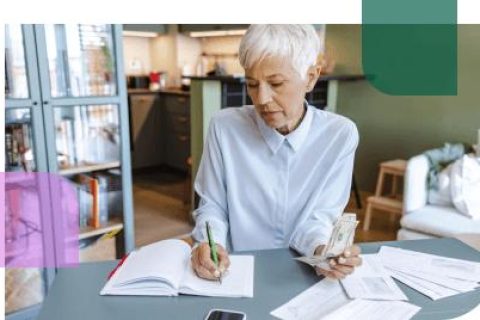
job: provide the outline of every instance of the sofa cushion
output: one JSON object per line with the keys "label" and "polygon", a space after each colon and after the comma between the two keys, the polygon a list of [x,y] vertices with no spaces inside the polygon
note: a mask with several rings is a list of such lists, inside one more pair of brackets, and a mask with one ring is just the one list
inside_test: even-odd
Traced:
{"label": "sofa cushion", "polygon": [[438,239],[438,237],[431,235],[423,233],[421,233],[402,228],[403,229],[398,230],[397,235],[397,240],[410,240],[429,239]]}
{"label": "sofa cushion", "polygon": [[420,209],[408,213],[403,216],[400,222],[402,227],[413,231],[424,233],[440,237],[451,237],[456,234],[463,233],[469,233],[480,234],[480,220],[472,220],[458,213],[454,207],[428,205]]}

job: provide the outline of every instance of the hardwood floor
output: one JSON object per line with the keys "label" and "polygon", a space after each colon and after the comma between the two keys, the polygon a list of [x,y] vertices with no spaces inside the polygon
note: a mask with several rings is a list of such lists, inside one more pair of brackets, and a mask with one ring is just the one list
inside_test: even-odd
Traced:
{"label": "hardwood floor", "polygon": [[[169,173],[158,173],[138,174],[134,175],[134,186],[133,190],[135,215],[135,240],[136,246],[142,246],[153,242],[186,234],[190,232],[193,227],[189,220],[190,206],[183,203],[185,196],[185,176]],[[395,217],[394,221],[390,221],[390,215],[383,212],[373,212],[370,230],[366,232],[362,230],[363,220],[366,204],[366,199],[372,193],[361,192],[362,204],[362,210],[356,207],[355,199],[352,195],[345,211],[349,212],[355,212],[360,222],[356,233],[355,242],[387,241],[396,239],[396,233],[399,228],[399,217]]]}
{"label": "hardwood floor", "polygon": [[177,174],[165,173],[150,173],[144,174],[134,175],[134,185],[133,189],[135,220],[135,246],[139,246],[189,233],[193,227],[189,221],[189,216],[190,209],[189,205],[184,205],[185,187],[185,177]]}

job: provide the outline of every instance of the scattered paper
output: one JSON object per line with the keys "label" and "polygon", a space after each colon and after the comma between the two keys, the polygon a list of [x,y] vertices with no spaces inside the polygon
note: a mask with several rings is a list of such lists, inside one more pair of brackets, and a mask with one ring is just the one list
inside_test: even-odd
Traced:
{"label": "scattered paper", "polygon": [[271,312],[271,315],[279,319],[286,320],[333,320],[344,319],[367,320],[407,320],[414,316],[420,309],[420,307],[401,301],[372,301],[360,299],[351,300],[344,293],[338,281],[324,279],[295,297],[285,304]]}
{"label": "scattered paper", "polygon": [[480,282],[480,263],[466,260],[456,259],[450,258],[403,249],[386,246],[382,246],[379,252],[379,255],[384,265],[394,268],[397,266],[403,268],[410,269],[411,271],[420,272],[441,276],[447,275],[448,277],[457,279],[468,280],[474,282]]}
{"label": "scattered paper", "polygon": [[390,276],[388,272],[385,270],[376,254],[369,254],[365,255],[362,255],[362,265],[355,270],[354,273],[341,280],[341,282],[349,298],[355,298],[379,300],[408,300],[408,299]]}
{"label": "scattered paper", "polygon": [[358,320],[382,320],[386,319],[391,320],[407,320],[412,318],[421,308],[410,303],[399,301],[374,301],[358,299],[355,299],[327,316],[319,319],[326,320],[353,319]]}
{"label": "scattered paper", "polygon": [[283,320],[293,320],[297,319],[306,320],[317,320],[346,304],[350,301],[347,297],[338,281],[336,280],[323,279],[323,280],[319,282],[295,297],[290,301],[271,312],[271,315]]}
{"label": "scattered paper", "polygon": [[443,298],[455,295],[460,293],[460,292],[449,288],[443,287],[434,283],[417,278],[411,276],[407,274],[396,271],[392,269],[390,270],[391,274],[394,278],[415,290],[425,295],[433,300],[437,300]]}
{"label": "scattered paper", "polygon": [[393,277],[430,298],[435,300],[474,290],[479,286],[478,282],[480,279],[480,263],[465,260],[455,259],[398,248],[382,246],[378,255],[382,263],[390,274]]}

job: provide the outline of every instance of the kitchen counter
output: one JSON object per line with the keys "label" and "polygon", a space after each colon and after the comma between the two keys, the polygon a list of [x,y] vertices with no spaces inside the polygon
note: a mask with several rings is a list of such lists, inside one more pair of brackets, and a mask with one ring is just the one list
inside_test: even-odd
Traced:
{"label": "kitchen counter", "polygon": [[158,90],[153,91],[148,89],[128,89],[127,92],[129,94],[170,94],[186,96],[190,96],[190,92],[188,91],[184,91],[179,88],[167,88]]}
{"label": "kitchen counter", "polygon": [[[229,82],[244,83],[246,79],[242,76],[238,77],[228,76],[184,76],[183,78],[194,80],[205,80],[216,81]],[[332,80],[345,81],[354,81],[367,79],[365,75],[337,74],[332,74],[330,75],[321,75],[318,81],[328,81]]]}
{"label": "kitchen counter", "polygon": [[243,83],[245,82],[245,78],[243,76],[237,77],[225,75],[226,76],[183,76],[182,78],[194,80],[204,80],[217,81],[226,82]]}

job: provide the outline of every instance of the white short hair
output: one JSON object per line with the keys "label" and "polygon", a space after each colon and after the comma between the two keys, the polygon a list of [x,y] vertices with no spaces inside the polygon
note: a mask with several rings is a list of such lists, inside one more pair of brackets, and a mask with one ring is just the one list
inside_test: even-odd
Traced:
{"label": "white short hair", "polygon": [[251,68],[257,63],[267,57],[280,57],[289,59],[296,70],[303,79],[306,76],[308,68],[316,64],[318,56],[321,50],[321,45],[319,37],[312,25],[276,24],[252,24],[248,29],[241,41],[239,49],[239,58],[241,66],[245,69]]}

